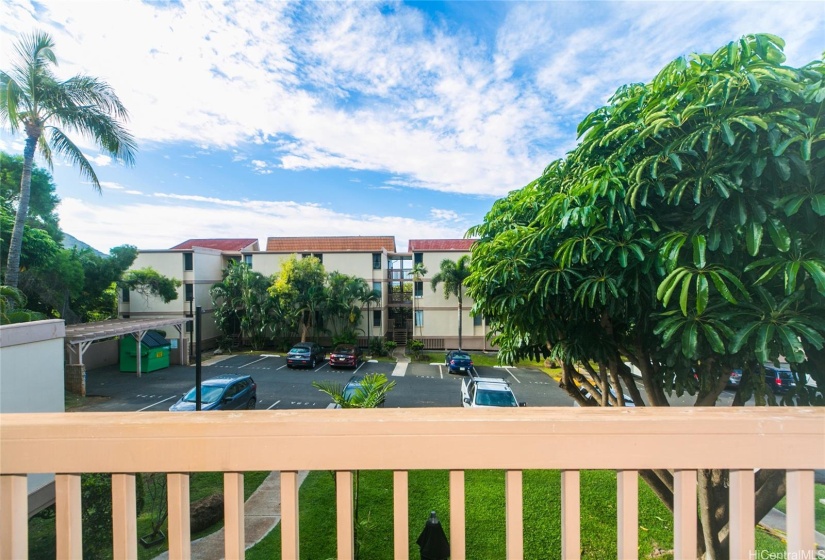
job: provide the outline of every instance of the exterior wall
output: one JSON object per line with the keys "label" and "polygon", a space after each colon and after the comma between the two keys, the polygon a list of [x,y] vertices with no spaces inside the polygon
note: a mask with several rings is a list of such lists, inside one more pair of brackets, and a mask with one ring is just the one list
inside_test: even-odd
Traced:
{"label": "exterior wall", "polygon": [[[65,412],[64,382],[64,352],[65,324],[63,320],[47,320],[0,326],[0,413]],[[28,474],[27,483],[29,516],[54,503],[54,474]]]}
{"label": "exterior wall", "polygon": [[85,369],[90,370],[98,368],[117,364],[119,360],[118,343],[118,339],[111,339],[92,343],[84,354],[83,358]]}
{"label": "exterior wall", "polygon": [[[181,314],[184,307],[184,287],[180,286],[178,290],[178,298],[168,303],[164,303],[161,299],[153,296],[148,297],[132,292],[130,295],[128,304],[121,304],[120,311],[134,316],[147,315]],[[173,252],[140,252],[130,269],[135,270],[150,267],[164,276],[182,281],[184,280],[184,262],[183,252],[177,251]]]}
{"label": "exterior wall", "polygon": [[260,273],[268,277],[276,273],[280,270],[282,263],[290,257],[290,254],[274,253],[252,253],[252,270]]}

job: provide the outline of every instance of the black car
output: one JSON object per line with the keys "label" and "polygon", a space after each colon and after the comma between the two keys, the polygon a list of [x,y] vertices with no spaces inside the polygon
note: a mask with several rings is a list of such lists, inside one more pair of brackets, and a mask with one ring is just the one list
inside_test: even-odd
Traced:
{"label": "black car", "polygon": [[330,354],[329,363],[332,368],[341,367],[348,367],[357,368],[358,365],[361,359],[361,351],[358,346],[350,344],[338,344]]}
{"label": "black car", "polygon": [[313,342],[303,342],[293,345],[287,355],[287,368],[300,367],[304,367],[315,368],[317,364],[323,362],[325,358],[325,354],[321,346]]}
{"label": "black car", "polygon": [[796,388],[797,382],[797,377],[789,368],[776,367],[772,365],[764,365],[765,379],[766,386],[770,388],[775,394],[784,394]]}
{"label": "black car", "polygon": [[[256,384],[251,376],[235,374],[222,374],[201,382],[201,410],[219,410],[254,409],[257,401]],[[182,398],[169,408],[170,411],[196,411],[196,386],[189,391]]]}
{"label": "black car", "polygon": [[447,367],[449,373],[469,373],[473,371],[473,363],[470,355],[463,351],[459,350],[454,350],[447,353],[445,359],[445,364]]}

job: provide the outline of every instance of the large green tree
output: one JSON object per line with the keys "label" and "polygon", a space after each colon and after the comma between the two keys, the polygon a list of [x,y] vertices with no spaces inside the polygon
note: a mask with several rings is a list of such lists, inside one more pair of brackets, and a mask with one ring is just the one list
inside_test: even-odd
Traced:
{"label": "large green tree", "polygon": [[433,292],[437,291],[438,285],[443,284],[444,296],[447,300],[451,296],[456,296],[458,303],[458,345],[460,350],[462,346],[462,315],[464,288],[465,282],[469,276],[471,271],[469,267],[471,258],[467,255],[462,255],[456,262],[445,258],[440,264],[440,270],[432,277],[431,282]]}
{"label": "large green tree", "polygon": [[[56,193],[56,186],[51,175],[43,169],[33,165],[31,178],[30,195],[27,226],[45,230],[58,243],[62,242],[63,234],[59,227],[59,219],[57,213],[57,207],[60,201]],[[13,217],[16,213],[15,207],[19,198],[24,166],[24,160],[22,156],[12,156],[4,152],[0,152],[0,206],[5,214]],[[8,246],[8,239],[12,228],[2,229],[3,239],[3,255],[2,262],[4,267],[7,260]]]}
{"label": "large green tree", "polygon": [[23,168],[15,222],[9,246],[5,282],[8,286],[17,287],[19,276],[19,267],[24,228],[28,215],[34,154],[38,151],[50,167],[53,152],[60,154],[79,167],[81,174],[90,180],[93,186],[100,192],[100,183],[90,162],[67,133],[75,132],[91,139],[102,151],[127,164],[133,163],[136,146],[134,140],[121,123],[127,119],[127,111],[109,85],[94,77],[79,75],[60,82],[52,72],[52,67],[57,65],[52,38],[47,33],[35,32],[20,39],[16,46],[18,61],[7,71],[0,71],[0,122],[8,126],[13,133],[22,130],[26,137],[23,158]]}
{"label": "large green tree", "polygon": [[273,281],[268,291],[276,300],[284,313],[295,319],[294,325],[300,331],[301,341],[305,342],[310,331],[315,329],[321,311],[327,299],[326,274],[321,261],[315,257],[306,257],[299,260],[294,254],[282,263],[279,273],[273,276]]}
{"label": "large green tree", "polygon": [[275,322],[280,318],[275,309],[275,302],[267,290],[270,284],[269,279],[257,272],[253,271],[248,264],[232,261],[224,271],[223,281],[212,286],[211,294],[215,308],[214,315],[218,329],[228,338],[238,334],[244,342],[249,344],[256,350],[262,348],[266,341],[276,329]]}
{"label": "large green tree", "polygon": [[[784,66],[783,40],[771,35],[754,35],[732,42],[713,53],[693,55],[670,62],[650,83],[626,85],[579,125],[580,144],[564,158],[550,164],[538,179],[496,203],[481,224],[468,233],[480,238],[474,249],[468,291],[491,324],[495,340],[506,363],[524,356],[551,356],[563,364],[562,386],[581,404],[621,405],[628,391],[637,405],[668,406],[671,395],[695,394],[695,405],[714,406],[733,368],[743,368],[742,382],[732,404],[741,405],[753,395],[760,404],[822,404],[825,328],[825,133],[823,122],[825,67],[821,59],[799,68]],[[709,559],[727,557],[727,471],[700,470],[699,546]],[[778,403],[764,385],[762,362],[787,360],[801,383]],[[760,519],[784,493],[784,473],[764,470],[756,474],[756,520]],[[644,471],[641,475],[670,508],[673,504],[673,476],[668,471]],[[601,401],[585,401],[578,388],[600,389]],[[642,396],[626,362],[638,369],[646,397]],[[819,388],[806,387],[805,374],[810,374]]]}

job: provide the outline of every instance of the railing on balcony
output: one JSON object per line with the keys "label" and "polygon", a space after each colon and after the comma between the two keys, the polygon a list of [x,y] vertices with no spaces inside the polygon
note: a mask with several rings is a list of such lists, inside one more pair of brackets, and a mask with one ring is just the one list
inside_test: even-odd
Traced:
{"label": "railing on balcony", "polygon": [[298,471],[327,469],[337,472],[337,558],[353,559],[352,470],[394,470],[394,554],[397,559],[408,559],[408,471],[423,469],[449,470],[451,559],[465,559],[464,470],[500,469],[505,471],[507,558],[523,558],[522,471],[526,469],[560,469],[562,497],[562,558],[580,558],[579,470],[606,469],[617,470],[618,557],[626,560],[638,557],[638,470],[653,468],[674,470],[674,558],[696,558],[697,469],[730,468],[730,558],[754,558],[754,468],[787,470],[788,552],[799,558],[814,558],[814,469],[825,468],[825,410],[808,408],[637,408],[633,409],[539,408],[466,410],[454,409],[295,410],[191,413],[139,413],[0,414],[0,558],[27,558],[27,473],[56,473],[57,558],[77,558],[82,556],[80,472],[113,473],[114,558],[137,558],[135,472],[166,472],[168,477],[168,515],[170,558],[189,558],[189,472],[225,471],[225,557],[243,558],[243,471],[281,471],[282,557],[299,558]]}

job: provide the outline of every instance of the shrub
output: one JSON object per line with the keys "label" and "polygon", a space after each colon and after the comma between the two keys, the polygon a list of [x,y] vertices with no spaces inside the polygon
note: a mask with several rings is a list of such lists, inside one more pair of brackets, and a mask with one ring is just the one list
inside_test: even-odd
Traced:
{"label": "shrub", "polygon": [[381,338],[371,338],[369,345],[369,349],[370,353],[374,356],[387,356],[387,351],[384,340]]}

